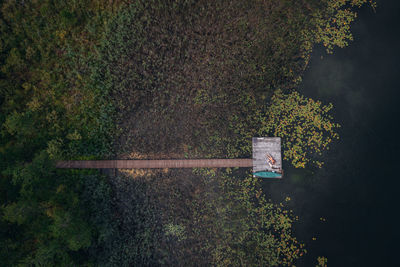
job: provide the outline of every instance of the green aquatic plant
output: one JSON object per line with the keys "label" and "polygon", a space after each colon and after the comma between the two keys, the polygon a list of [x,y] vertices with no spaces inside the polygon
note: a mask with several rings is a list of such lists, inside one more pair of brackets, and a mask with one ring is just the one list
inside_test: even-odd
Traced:
{"label": "green aquatic plant", "polygon": [[312,162],[319,166],[323,165],[319,159],[313,160],[314,155],[321,155],[323,151],[329,149],[329,146],[332,141],[339,138],[337,131],[340,125],[334,122],[332,117],[328,112],[333,108],[332,104],[324,105],[321,102],[302,96],[296,91],[285,95],[281,90],[276,90],[271,99],[270,104],[265,114],[262,118],[262,127],[258,133],[271,136],[277,136],[283,139],[282,143],[284,159],[288,160],[297,168],[305,168],[306,164]]}

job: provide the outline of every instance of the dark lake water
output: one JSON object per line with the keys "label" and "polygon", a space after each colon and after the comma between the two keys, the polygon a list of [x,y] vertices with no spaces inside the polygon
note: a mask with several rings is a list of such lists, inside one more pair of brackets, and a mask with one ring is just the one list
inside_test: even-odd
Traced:
{"label": "dark lake water", "polygon": [[335,50],[333,55],[327,55],[323,48],[316,48],[300,89],[304,95],[334,104],[334,117],[342,126],[339,139],[324,156],[325,167],[317,171],[291,169],[286,162],[286,176],[280,181],[262,181],[274,200],[282,200],[287,196],[291,197],[290,206],[300,218],[296,228],[296,235],[306,244],[309,252],[305,258],[298,262],[298,266],[315,266],[317,256],[327,256],[329,266],[400,266],[399,202],[400,194],[400,140],[398,132],[400,121],[400,63],[400,1],[378,1],[378,7],[375,14],[370,8],[363,8],[353,26],[354,41],[346,48]]}

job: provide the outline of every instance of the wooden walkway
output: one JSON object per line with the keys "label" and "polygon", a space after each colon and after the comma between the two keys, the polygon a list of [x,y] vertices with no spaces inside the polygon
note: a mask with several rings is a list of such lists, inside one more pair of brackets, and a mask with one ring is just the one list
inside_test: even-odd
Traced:
{"label": "wooden walkway", "polygon": [[277,137],[252,137],[252,159],[184,159],[148,160],[87,160],[65,161],[60,161],[55,164],[57,168],[91,169],[104,169],[105,172],[112,168],[115,174],[116,169],[153,169],[176,168],[216,168],[239,167],[243,167],[247,168],[252,167],[254,177],[271,178],[282,178],[283,172],[282,168],[281,145],[281,138]]}
{"label": "wooden walkway", "polygon": [[152,168],[212,168],[235,167],[253,167],[253,159],[178,159],[176,160],[93,160],[71,161],[60,161],[56,163],[56,168],[66,168],[89,169],[121,169]]}

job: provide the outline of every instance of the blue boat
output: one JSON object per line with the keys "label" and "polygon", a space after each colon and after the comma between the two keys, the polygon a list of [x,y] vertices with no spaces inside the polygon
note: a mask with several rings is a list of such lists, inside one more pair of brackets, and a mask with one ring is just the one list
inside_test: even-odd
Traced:
{"label": "blue boat", "polygon": [[280,173],[268,171],[257,171],[259,172],[255,172],[252,174],[256,177],[263,178],[282,178],[282,174]]}

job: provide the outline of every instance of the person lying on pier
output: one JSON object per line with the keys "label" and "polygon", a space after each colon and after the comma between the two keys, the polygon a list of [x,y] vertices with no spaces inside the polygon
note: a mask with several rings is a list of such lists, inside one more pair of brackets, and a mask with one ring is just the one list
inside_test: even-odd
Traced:
{"label": "person lying on pier", "polygon": [[276,162],[274,158],[269,154],[267,154],[268,162],[271,164],[269,165],[274,165]]}

